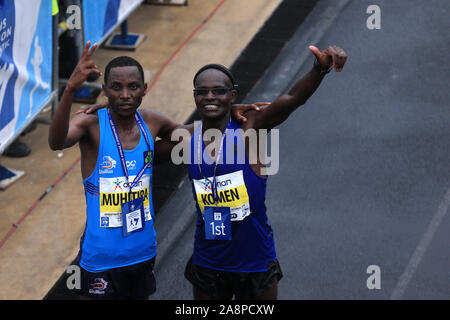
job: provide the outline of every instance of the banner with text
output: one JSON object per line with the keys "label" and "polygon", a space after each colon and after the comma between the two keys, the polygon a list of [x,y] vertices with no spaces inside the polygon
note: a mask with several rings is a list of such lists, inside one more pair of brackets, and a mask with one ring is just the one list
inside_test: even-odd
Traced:
{"label": "banner with text", "polygon": [[52,85],[52,0],[0,0],[0,154],[4,151],[5,147],[14,140],[17,134],[44,108],[51,97]]}

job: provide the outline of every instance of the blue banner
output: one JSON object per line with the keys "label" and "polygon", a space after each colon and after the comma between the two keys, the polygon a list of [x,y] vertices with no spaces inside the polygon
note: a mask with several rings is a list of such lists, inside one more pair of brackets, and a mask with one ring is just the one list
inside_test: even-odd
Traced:
{"label": "blue banner", "polygon": [[126,19],[128,15],[138,7],[144,0],[83,0],[83,8],[84,36],[85,42],[90,41],[93,43],[102,43],[108,35],[122,22]]}
{"label": "blue banner", "polygon": [[42,109],[51,96],[52,64],[52,0],[0,0],[0,150],[3,151],[5,146],[11,142],[15,137]]}

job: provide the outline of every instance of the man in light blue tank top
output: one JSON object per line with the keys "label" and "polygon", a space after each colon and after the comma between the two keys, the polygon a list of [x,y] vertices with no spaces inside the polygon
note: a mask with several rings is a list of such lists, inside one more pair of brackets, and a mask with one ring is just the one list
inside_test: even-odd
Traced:
{"label": "man in light blue tank top", "polygon": [[81,169],[87,204],[87,217],[85,229],[80,245],[79,262],[82,272],[82,297],[104,299],[145,299],[156,290],[153,269],[156,252],[156,235],[153,224],[155,217],[152,200],[152,178],[153,160],[168,152],[159,153],[155,141],[157,137],[170,141],[172,130],[182,127],[192,131],[194,125],[180,125],[160,114],[151,110],[137,110],[146,92],[142,66],[135,60],[129,57],[118,57],[109,62],[105,69],[103,89],[108,100],[108,107],[89,114],[85,113],[77,114],[70,120],[70,112],[75,92],[85,82],[90,73],[101,74],[91,57],[98,45],[88,42],[79,61],[66,86],[50,127],[49,144],[52,150],[68,148],[78,143],[81,154]]}
{"label": "man in light blue tank top", "polygon": [[[333,68],[340,73],[348,57],[341,48],[334,46],[322,51],[311,45],[310,50],[316,58],[312,69],[287,92],[259,112],[251,111],[246,114],[247,121],[239,125],[233,118],[229,110],[236,96],[235,81],[230,71],[223,66],[215,64],[207,65],[200,69],[194,77],[194,97],[197,109],[202,121],[190,140],[190,160],[188,168],[197,210],[197,220],[193,254],[185,269],[185,277],[192,283],[194,299],[206,300],[215,299],[268,299],[277,299],[277,284],[282,275],[276,255],[272,229],[269,224],[264,203],[267,178],[258,151],[257,161],[249,162],[250,150],[259,150],[250,146],[246,133],[252,130],[270,130],[285,121],[292,112],[305,103],[318,87],[325,75]],[[210,129],[221,131],[221,138],[215,135],[214,142],[220,142],[208,151],[211,140],[203,136]],[[246,154],[243,161],[239,162],[235,157],[227,157],[232,150]],[[257,134],[253,144],[259,146],[261,136]]]}

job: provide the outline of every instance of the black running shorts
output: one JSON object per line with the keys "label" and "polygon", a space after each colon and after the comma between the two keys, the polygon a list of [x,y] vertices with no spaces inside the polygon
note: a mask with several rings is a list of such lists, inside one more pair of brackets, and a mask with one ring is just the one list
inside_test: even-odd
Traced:
{"label": "black running shorts", "polygon": [[81,295],[86,298],[91,299],[100,299],[113,300],[118,299],[122,300],[129,299],[146,299],[156,291],[156,283],[153,270],[154,268],[155,258],[152,259],[133,265],[112,269],[97,273],[92,273],[81,268]]}
{"label": "black running shorts", "polygon": [[283,276],[278,260],[270,261],[266,272],[230,272],[217,270],[206,268],[193,264],[191,257],[186,266],[185,271],[185,277],[195,287],[213,299],[223,300],[230,299],[235,295],[235,299],[243,300],[244,299],[248,300],[257,299],[262,296],[264,292],[272,286],[274,277],[279,281]]}

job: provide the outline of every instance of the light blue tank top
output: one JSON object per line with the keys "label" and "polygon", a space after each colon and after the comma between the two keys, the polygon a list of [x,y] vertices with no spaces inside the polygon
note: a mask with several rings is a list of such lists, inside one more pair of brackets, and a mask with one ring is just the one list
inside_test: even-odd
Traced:
{"label": "light blue tank top", "polygon": [[[233,118],[227,126],[229,134],[237,133],[230,139],[224,137],[221,157],[224,163],[217,166],[217,185],[219,200],[217,206],[223,206],[230,207],[231,213],[231,224],[232,240],[207,240],[205,236],[205,221],[203,216],[204,206],[214,206],[210,182],[214,173],[215,164],[206,164],[204,160],[208,155],[202,151],[206,148],[201,138],[201,155],[202,159],[201,170],[195,162],[198,157],[198,129],[194,134],[191,140],[191,163],[188,167],[189,176],[193,185],[192,189],[197,210],[197,220],[194,247],[193,260],[194,264],[208,268],[225,271],[236,272],[260,272],[267,271],[268,262],[277,259],[276,255],[273,234],[266,212],[265,200],[267,179],[257,176],[250,166],[246,155],[242,137],[237,130],[241,127]],[[225,160],[233,149],[232,159],[232,164]]]}
{"label": "light blue tank top", "polygon": [[[91,272],[100,272],[108,269],[126,266],[149,260],[156,255],[156,233],[154,229],[154,212],[152,200],[152,166],[145,170],[144,174],[136,187],[131,190],[143,197],[146,221],[143,230],[135,232],[125,238],[122,233],[121,203],[128,201],[129,187],[121,162],[108,117],[107,108],[98,110],[100,134],[100,141],[97,162],[94,171],[88,178],[83,180],[87,206],[87,219],[84,233],[81,239],[79,260],[81,267]],[[130,184],[144,165],[144,152],[148,151],[148,146],[141,131],[139,144],[133,150],[124,150],[125,159],[128,170]],[[152,137],[139,112],[136,113],[141,120],[149,140],[152,162],[154,151],[154,143]]]}

